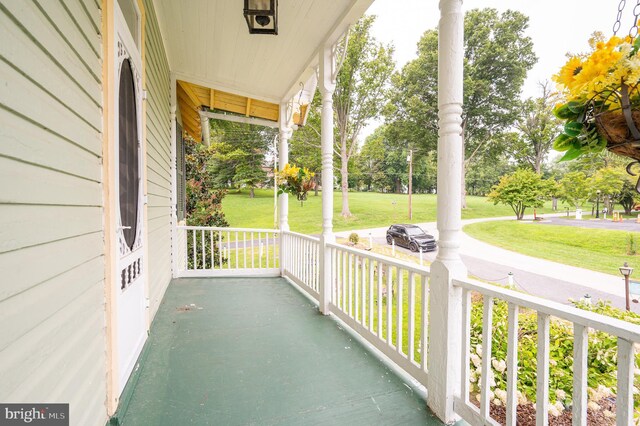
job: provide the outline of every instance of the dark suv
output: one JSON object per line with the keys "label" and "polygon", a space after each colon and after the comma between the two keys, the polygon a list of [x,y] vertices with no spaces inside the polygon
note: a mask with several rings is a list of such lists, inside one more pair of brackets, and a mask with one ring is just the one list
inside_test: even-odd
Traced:
{"label": "dark suv", "polygon": [[436,250],[437,245],[435,239],[432,235],[426,233],[419,227],[415,225],[408,225],[400,224],[398,225],[393,225],[387,230],[386,239],[388,244],[392,244],[394,240],[396,245],[397,245],[409,248],[411,251],[416,252],[420,250],[423,252]]}

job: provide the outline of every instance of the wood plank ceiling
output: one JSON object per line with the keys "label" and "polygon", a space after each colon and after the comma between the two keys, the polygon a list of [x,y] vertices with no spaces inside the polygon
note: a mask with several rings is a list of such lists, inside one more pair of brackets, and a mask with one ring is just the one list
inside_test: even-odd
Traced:
{"label": "wood plank ceiling", "polygon": [[[374,0],[279,0],[278,36],[249,34],[243,15],[243,1],[236,0],[153,0],[159,20],[164,45],[167,50],[171,71],[181,83],[177,90],[184,123],[190,134],[199,138],[200,119],[197,111],[204,107],[277,121],[280,103],[293,99],[302,86],[315,77],[318,63],[318,53],[321,46],[334,43],[366,10]],[[302,122],[306,108],[302,107],[298,122]],[[308,103],[311,99],[304,99],[302,105]]]}

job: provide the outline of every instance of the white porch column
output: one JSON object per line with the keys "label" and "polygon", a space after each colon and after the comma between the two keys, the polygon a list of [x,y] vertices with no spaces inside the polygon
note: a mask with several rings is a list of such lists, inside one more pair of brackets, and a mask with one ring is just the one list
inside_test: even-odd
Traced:
{"label": "white porch column", "polygon": [[171,78],[170,118],[171,122],[171,184],[172,186],[171,195],[171,259],[172,277],[177,279],[178,273],[178,262],[177,260],[179,251],[178,246],[177,219],[177,203],[180,201],[177,197],[177,165],[176,161],[177,157],[177,130],[176,121],[177,105],[176,78],[172,73]]}
{"label": "white porch column", "polygon": [[320,64],[319,83],[322,96],[321,128],[322,180],[322,211],[323,225],[320,241],[322,253],[320,257],[320,273],[319,282],[320,286],[319,309],[322,314],[328,315],[332,284],[331,273],[330,249],[326,247],[327,243],[335,242],[335,236],[333,232],[333,183],[334,179],[333,168],[333,145],[334,141],[333,128],[333,102],[332,97],[336,86],[335,71],[335,60],[332,46],[326,46],[321,50],[319,60]]}
{"label": "white porch column", "polygon": [[437,225],[439,233],[439,253],[431,267],[430,300],[428,379],[428,405],[439,418],[446,423],[454,421],[454,397],[459,396],[460,386],[461,332],[460,328],[461,308],[461,290],[453,287],[452,279],[466,276],[466,269],[459,256],[461,217],[462,135],[463,71],[463,44],[464,18],[462,10],[462,0],[440,0],[438,91],[439,119],[437,203]]}
{"label": "white porch column", "polygon": [[[279,142],[278,151],[279,156],[278,161],[278,169],[282,170],[289,161],[289,149],[288,144],[292,134],[292,130],[290,122],[287,119],[287,103],[281,103],[280,106]],[[278,219],[279,229],[282,231],[288,231],[290,230],[288,222],[288,194],[284,193],[278,196],[278,205],[279,215]]]}

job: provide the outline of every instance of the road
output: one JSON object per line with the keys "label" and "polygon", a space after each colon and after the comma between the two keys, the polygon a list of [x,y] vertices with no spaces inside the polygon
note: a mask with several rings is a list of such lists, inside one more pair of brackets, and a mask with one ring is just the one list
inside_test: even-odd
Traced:
{"label": "road", "polygon": [[[466,266],[470,275],[484,281],[500,284],[508,284],[508,273],[512,273],[515,286],[524,292],[561,303],[568,304],[570,299],[580,299],[586,294],[590,295],[593,302],[602,299],[611,301],[614,306],[624,309],[625,305],[624,290],[624,282],[621,275],[615,276],[535,258],[496,247],[472,238],[462,232],[460,253],[463,262]],[[579,221],[568,219],[560,219],[564,214],[546,215],[550,224],[561,224],[569,226],[605,227],[635,231],[640,231],[640,225],[629,220],[620,226],[609,221],[609,226],[602,226],[603,221],[599,222],[588,220]],[[386,245],[386,227],[363,230],[336,232],[337,236],[345,238],[352,232],[356,232],[365,243],[370,233],[374,244]],[[425,231],[438,237],[436,222],[419,224]],[[464,220],[462,225],[489,220],[513,220],[513,217]],[[432,262],[437,255],[437,251],[422,254],[425,261]],[[401,247],[395,247],[399,252],[418,257],[419,255]],[[631,310],[640,314],[640,303],[631,303]]]}

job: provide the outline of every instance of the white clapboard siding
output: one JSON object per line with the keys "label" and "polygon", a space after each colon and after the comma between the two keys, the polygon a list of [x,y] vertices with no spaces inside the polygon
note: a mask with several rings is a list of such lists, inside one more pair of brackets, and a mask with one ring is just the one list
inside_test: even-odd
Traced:
{"label": "white clapboard siding", "polygon": [[101,180],[101,159],[99,155],[87,150],[81,145],[77,145],[22,117],[16,115],[4,109],[0,109],[0,120],[3,124],[0,128],[0,155],[17,159],[27,159],[31,162],[55,170],[61,170],[73,175],[96,181]]}
{"label": "white clapboard siding", "polygon": [[[102,212],[102,207],[90,207],[43,205],[27,205],[9,204],[0,207],[0,221],[3,225],[0,229],[0,254],[10,251],[23,249],[51,242],[69,239],[79,236],[99,232],[102,228],[101,216]],[[39,265],[38,260],[34,264]]]}
{"label": "white clapboard siding", "polygon": [[[69,76],[68,84],[80,86],[86,90],[96,102],[102,103],[101,70],[100,62],[87,58],[80,58],[77,54],[62,38],[59,33],[43,13],[33,2],[14,1],[2,2],[1,12],[2,19],[8,18],[19,24],[19,26],[33,38],[33,44],[30,49],[31,54],[38,54],[38,50],[44,55],[50,56]],[[90,60],[96,68],[92,69],[85,64]],[[63,33],[67,30],[63,29]]]}
{"label": "white clapboard siding", "polygon": [[102,157],[101,17],[100,2],[75,0],[0,1],[0,72],[2,87],[0,91],[0,272],[0,402],[37,401],[70,403],[71,424],[104,425],[106,421],[106,359]]}
{"label": "white clapboard siding", "polygon": [[145,0],[145,56],[147,100],[146,105],[147,177],[148,207],[147,211],[148,219],[147,225],[149,253],[149,284],[150,314],[153,319],[172,276],[171,267],[171,162],[170,158],[171,146],[170,89],[170,77],[169,68],[152,1]]}

